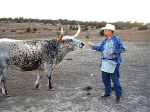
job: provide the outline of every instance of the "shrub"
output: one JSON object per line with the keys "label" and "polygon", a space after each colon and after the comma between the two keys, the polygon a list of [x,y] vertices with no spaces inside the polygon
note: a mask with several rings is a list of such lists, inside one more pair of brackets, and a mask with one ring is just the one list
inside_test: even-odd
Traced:
{"label": "shrub", "polygon": [[100,30],[99,34],[101,35],[99,36],[104,36],[104,30]]}
{"label": "shrub", "polygon": [[23,34],[23,32],[19,32],[18,34]]}
{"label": "shrub", "polygon": [[94,28],[94,26],[91,26],[91,28]]}
{"label": "shrub", "polygon": [[89,36],[86,36],[87,39],[89,39]]}
{"label": "shrub", "polygon": [[117,29],[123,30],[123,26],[116,26],[116,30]]}
{"label": "shrub", "polygon": [[60,35],[60,32],[56,32],[56,35]]}
{"label": "shrub", "polygon": [[73,27],[72,30],[76,30],[76,27]]}
{"label": "shrub", "polygon": [[26,30],[26,32],[30,33],[31,32],[31,28],[29,26]]}
{"label": "shrub", "polygon": [[16,30],[11,30],[11,32],[16,32]]}
{"label": "shrub", "polygon": [[147,30],[148,28],[148,26],[144,25],[140,25],[142,26],[139,26],[137,30]]}
{"label": "shrub", "polygon": [[127,29],[129,29],[133,28],[133,26],[127,26]]}
{"label": "shrub", "polygon": [[70,31],[72,28],[72,24],[69,28]]}
{"label": "shrub", "polygon": [[82,28],[84,28],[83,24],[81,27]]}
{"label": "shrub", "polygon": [[85,31],[89,30],[88,29],[88,27],[85,27]]}
{"label": "shrub", "polygon": [[34,33],[36,30],[37,32],[37,28],[33,28]]}
{"label": "shrub", "polygon": [[44,30],[49,30],[46,28],[44,28]]}

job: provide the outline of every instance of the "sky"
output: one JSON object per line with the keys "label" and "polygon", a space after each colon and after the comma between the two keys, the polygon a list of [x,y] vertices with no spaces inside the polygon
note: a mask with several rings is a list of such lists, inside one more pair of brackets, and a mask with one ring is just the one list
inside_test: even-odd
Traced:
{"label": "sky", "polygon": [[20,17],[38,19],[65,19],[69,20],[86,21],[95,21],[102,22],[100,21],[111,22],[124,21],[124,22],[128,21],[135,22],[135,21],[139,22],[150,23],[150,9],[149,0],[1,0],[0,5],[0,18],[4,18],[5,17],[7,18],[12,17],[10,18]]}

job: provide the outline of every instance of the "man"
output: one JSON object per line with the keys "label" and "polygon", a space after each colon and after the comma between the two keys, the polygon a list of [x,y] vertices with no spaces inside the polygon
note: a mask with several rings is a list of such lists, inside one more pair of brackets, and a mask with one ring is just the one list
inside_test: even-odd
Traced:
{"label": "man", "polygon": [[[103,30],[104,30],[104,34],[106,37],[99,46],[96,46],[92,45],[89,41],[88,44],[91,48],[92,47],[93,50],[97,50],[101,52],[101,62],[100,64],[102,72],[102,79],[104,84],[105,90],[105,94],[100,97],[104,98],[109,97],[111,94],[111,80],[112,80],[114,88],[114,89],[116,96],[116,101],[119,102],[120,102],[122,93],[122,90],[119,79],[120,75],[119,71],[119,67],[122,61],[121,58],[121,53],[125,52],[125,49],[122,43],[121,39],[116,36],[113,35],[113,34],[115,31],[115,26],[111,24],[106,24],[106,26],[100,29]],[[102,70],[102,68],[107,69],[112,69],[112,67],[114,67],[113,72],[108,72],[104,70]],[[117,63],[109,67],[107,66],[112,63],[110,62],[114,62]],[[108,65],[105,65],[106,64]]]}

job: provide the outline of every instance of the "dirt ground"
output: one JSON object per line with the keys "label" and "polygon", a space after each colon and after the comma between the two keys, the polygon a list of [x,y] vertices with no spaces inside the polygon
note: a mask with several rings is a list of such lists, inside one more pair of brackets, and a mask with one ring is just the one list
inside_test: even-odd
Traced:
{"label": "dirt ground", "polygon": [[[70,52],[59,66],[53,70],[52,77],[52,84],[56,91],[49,91],[47,85],[47,78],[44,74],[40,82],[40,90],[34,89],[34,84],[36,80],[36,75],[32,72],[28,72],[20,73],[15,70],[10,68],[6,77],[7,81],[6,86],[9,93],[11,97],[5,99],[0,90],[0,111],[3,112],[58,112],[62,111],[76,112],[129,112],[149,112],[150,110],[150,65],[150,51],[149,53],[150,45],[143,43],[138,44],[129,40],[123,42],[126,49],[126,52],[122,54],[123,63],[122,64],[120,70],[121,75],[120,79],[123,90],[122,102],[118,104],[115,100],[115,95],[113,91],[110,98],[103,99],[99,97],[104,93],[104,89],[101,76],[101,71],[99,65],[100,56],[100,52],[94,51],[86,45],[82,50],[78,48],[75,52]],[[85,39],[81,39],[85,44],[90,41],[97,46],[104,38],[95,38]],[[82,90],[89,85],[93,89],[87,90]]]}

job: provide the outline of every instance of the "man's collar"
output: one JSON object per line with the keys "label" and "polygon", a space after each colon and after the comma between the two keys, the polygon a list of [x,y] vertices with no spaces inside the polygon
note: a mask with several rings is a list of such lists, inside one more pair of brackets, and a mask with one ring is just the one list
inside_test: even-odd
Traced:
{"label": "man's collar", "polygon": [[[113,39],[114,35],[112,35],[110,39]],[[104,39],[108,39],[109,40],[107,37]]]}

